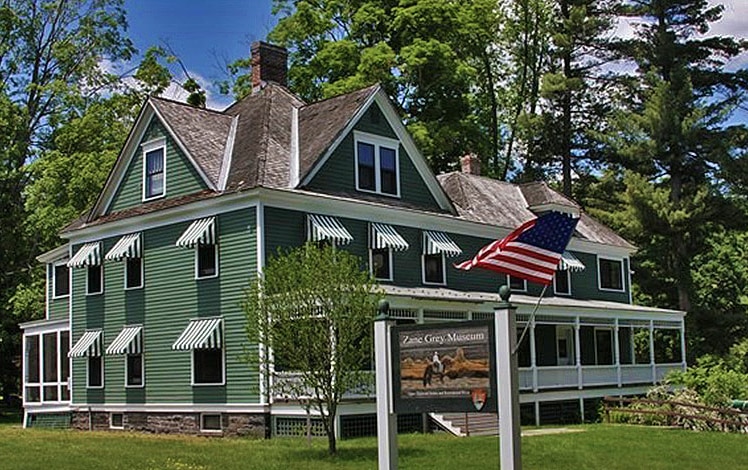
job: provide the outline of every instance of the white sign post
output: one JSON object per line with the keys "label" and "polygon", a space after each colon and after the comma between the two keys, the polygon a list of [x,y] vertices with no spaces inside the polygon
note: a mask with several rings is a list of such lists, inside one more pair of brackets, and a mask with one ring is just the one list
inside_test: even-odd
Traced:
{"label": "white sign post", "polygon": [[514,352],[516,347],[516,308],[509,304],[510,291],[507,286],[502,286],[499,292],[503,302],[494,309],[495,316],[494,320],[495,330],[498,400],[500,443],[500,469],[505,470],[521,470],[521,438],[519,402],[517,356]]}
{"label": "white sign post", "polygon": [[374,323],[375,358],[376,380],[378,463],[379,470],[396,470],[398,466],[397,425],[397,415],[393,412],[392,395],[392,381],[390,337],[390,326],[395,323],[387,318],[388,303],[382,300],[379,307],[379,314]]}

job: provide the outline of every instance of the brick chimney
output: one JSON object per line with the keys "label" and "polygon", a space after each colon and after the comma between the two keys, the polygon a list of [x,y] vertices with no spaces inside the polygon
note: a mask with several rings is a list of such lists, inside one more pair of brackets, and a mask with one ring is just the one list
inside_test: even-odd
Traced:
{"label": "brick chimney", "polygon": [[460,160],[461,166],[461,170],[463,173],[470,174],[478,176],[480,175],[480,161],[477,155],[471,153],[463,156]]}
{"label": "brick chimney", "polygon": [[268,82],[273,82],[283,86],[287,86],[287,51],[285,48],[260,41],[251,44],[252,86],[254,93],[265,87]]}

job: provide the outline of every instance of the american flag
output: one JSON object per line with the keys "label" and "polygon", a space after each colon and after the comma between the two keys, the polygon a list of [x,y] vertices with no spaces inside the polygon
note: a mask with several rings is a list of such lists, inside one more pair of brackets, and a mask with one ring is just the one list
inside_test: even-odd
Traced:
{"label": "american flag", "polygon": [[551,284],[558,264],[576,226],[578,219],[558,212],[550,212],[524,223],[503,239],[494,241],[481,249],[472,259],[455,265],[459,269],[468,270],[477,267],[495,271],[533,282],[547,285]]}

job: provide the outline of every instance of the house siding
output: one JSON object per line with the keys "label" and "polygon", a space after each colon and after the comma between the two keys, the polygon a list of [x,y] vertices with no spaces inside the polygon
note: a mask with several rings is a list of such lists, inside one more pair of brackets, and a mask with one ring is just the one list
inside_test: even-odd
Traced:
{"label": "house siding", "polygon": [[47,281],[46,283],[48,303],[47,308],[47,320],[63,320],[69,318],[69,296],[67,297],[53,298],[54,292],[53,293],[54,286],[53,279],[54,265],[48,265],[47,274]]}
{"label": "house siding", "polygon": [[[206,184],[158,119],[153,117],[142,139],[141,143],[164,137],[166,141],[165,163],[166,167],[166,198],[172,198],[197,192],[207,188]],[[108,209],[107,213],[115,212],[142,204],[143,188],[143,154],[140,146],[138,146],[121,183]]]}
{"label": "house siding", "polygon": [[[217,215],[217,230],[219,249],[219,277],[210,279],[195,280],[194,264],[195,250],[176,247],[175,242],[192,221],[157,228],[143,232],[144,289],[124,291],[124,268],[122,262],[105,262],[105,294],[85,297],[85,269],[77,270],[74,277],[74,301],[73,341],[77,340],[87,328],[103,328],[103,344],[105,350],[125,325],[142,324],[145,376],[145,388],[124,388],[125,355],[104,356],[105,390],[86,390],[86,358],[73,359],[74,403],[166,403],[253,403],[259,400],[258,372],[245,362],[246,342],[245,319],[240,304],[245,289],[257,269],[256,222],[255,207]],[[171,346],[192,318],[219,316],[224,317],[224,347],[226,366],[226,386],[191,386],[191,351],[172,351]],[[116,237],[104,240],[105,253],[117,241]]]}
{"label": "house siding", "polygon": [[[454,258],[446,257],[447,283],[446,287],[463,291],[497,292],[499,287],[507,282],[505,275],[482,269],[464,271],[456,269],[453,264],[470,258],[492,240],[458,234],[448,233],[449,237],[462,249],[463,254]],[[306,212],[270,207],[265,207],[266,251],[268,258],[277,255],[278,251],[302,245],[307,237]],[[439,230],[437,227],[422,228],[394,226],[397,231],[409,244],[409,250],[393,252],[393,281],[380,281],[380,283],[409,287],[424,286],[422,277],[423,229]],[[628,294],[597,290],[596,255],[573,253],[587,266],[584,271],[571,273],[572,298],[628,302]],[[369,256],[368,247],[368,221],[337,216],[339,220],[351,234],[353,240],[350,244],[340,247],[361,258],[364,268],[368,269]],[[527,282],[527,294],[537,296],[542,292],[542,285]],[[545,296],[552,296],[553,289],[550,285]]]}
{"label": "house siding", "polygon": [[[351,131],[342,141],[329,158],[307,186],[308,189],[328,193],[343,193],[354,198],[358,194],[371,196],[371,193],[356,192],[354,135]],[[440,207],[431,194],[427,186],[416,169],[410,156],[401,144],[398,151],[399,157],[400,201],[423,209],[439,211]],[[378,105],[373,104],[354,127],[356,130],[397,140],[397,136],[387,122]],[[389,196],[380,196],[387,199]]]}

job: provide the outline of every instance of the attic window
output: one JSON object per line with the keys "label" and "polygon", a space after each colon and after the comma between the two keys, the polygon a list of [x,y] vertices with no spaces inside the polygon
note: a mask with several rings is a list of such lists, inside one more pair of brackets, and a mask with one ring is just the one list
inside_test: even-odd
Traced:
{"label": "attic window", "polygon": [[371,134],[355,131],[355,157],[356,189],[363,192],[369,192],[398,197],[400,196],[399,175],[399,157],[398,153],[399,141]]}
{"label": "attic window", "polygon": [[160,140],[150,142],[143,145],[143,199],[144,201],[160,197],[165,194],[165,139],[158,139]]}

